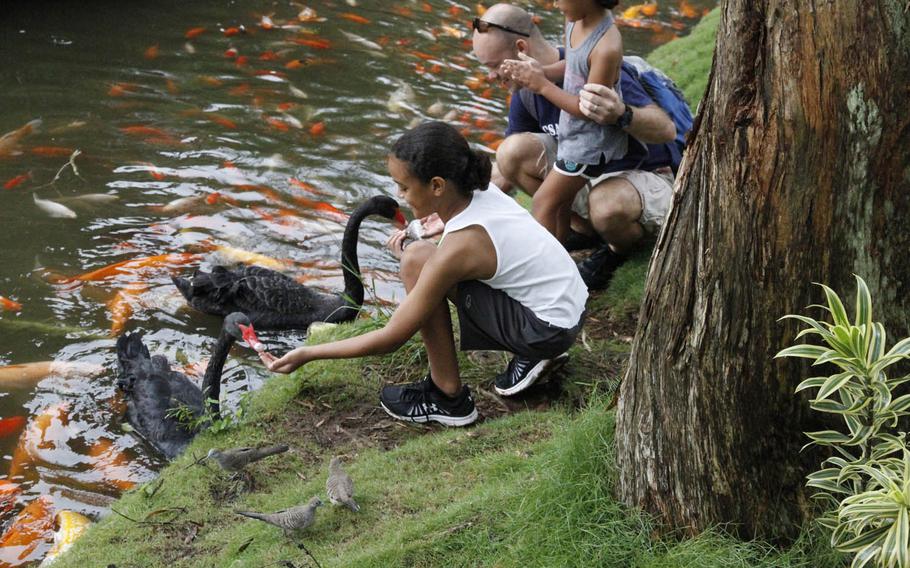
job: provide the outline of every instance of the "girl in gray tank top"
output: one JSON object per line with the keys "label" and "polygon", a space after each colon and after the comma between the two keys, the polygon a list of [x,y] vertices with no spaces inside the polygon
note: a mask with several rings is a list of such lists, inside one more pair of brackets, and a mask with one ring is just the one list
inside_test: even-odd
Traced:
{"label": "girl in gray tank top", "polygon": [[[562,242],[569,233],[570,207],[575,195],[588,181],[601,175],[609,161],[624,156],[627,150],[628,137],[623,129],[616,125],[602,126],[585,118],[578,107],[580,91],[587,82],[598,83],[614,88],[621,97],[619,81],[622,58],[622,44],[610,10],[617,4],[617,0],[569,0],[558,3],[566,18],[566,55],[562,90],[556,86],[544,70],[530,62],[506,61],[514,70],[507,67],[506,71],[521,84],[542,95],[561,109],[558,133],[557,162],[533,197],[533,216]],[[522,79],[523,74],[528,79],[526,85]]]}

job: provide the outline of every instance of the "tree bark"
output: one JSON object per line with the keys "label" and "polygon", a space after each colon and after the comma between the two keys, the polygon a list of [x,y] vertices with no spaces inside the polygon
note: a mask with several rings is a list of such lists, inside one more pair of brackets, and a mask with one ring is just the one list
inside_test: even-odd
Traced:
{"label": "tree bark", "polygon": [[772,360],[777,351],[793,343],[797,325],[776,320],[824,299],[815,282],[825,283],[852,299],[855,273],[865,278],[872,292],[877,320],[884,323],[892,339],[910,334],[910,56],[910,22],[906,1],[730,0],[723,3],[711,77],[675,189],[674,204],[653,256],[629,368],[621,387],[617,418],[618,492],[624,502],[658,515],[672,526],[695,532],[720,523],[748,538],[792,536],[809,512],[804,476],[819,465],[818,455],[799,451],[811,426],[808,405],[793,390],[810,370],[797,362]]}

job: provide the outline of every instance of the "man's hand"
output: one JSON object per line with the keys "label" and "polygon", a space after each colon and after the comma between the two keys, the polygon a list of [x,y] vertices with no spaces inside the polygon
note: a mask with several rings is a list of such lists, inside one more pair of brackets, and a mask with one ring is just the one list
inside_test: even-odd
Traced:
{"label": "man's hand", "polygon": [[269,370],[276,373],[289,374],[303,365],[310,360],[307,353],[309,347],[302,346],[289,352],[279,359],[272,354],[265,351],[259,352],[260,359]]}
{"label": "man's hand", "polygon": [[626,106],[614,89],[600,84],[588,83],[583,88],[579,95],[579,109],[587,118],[601,125],[614,125],[622,115]]}
{"label": "man's hand", "polygon": [[542,66],[537,60],[521,52],[518,53],[519,60],[509,59],[504,61],[501,68],[504,74],[509,77],[512,81],[522,87],[527,88],[535,93],[539,93],[550,82],[546,77]]}

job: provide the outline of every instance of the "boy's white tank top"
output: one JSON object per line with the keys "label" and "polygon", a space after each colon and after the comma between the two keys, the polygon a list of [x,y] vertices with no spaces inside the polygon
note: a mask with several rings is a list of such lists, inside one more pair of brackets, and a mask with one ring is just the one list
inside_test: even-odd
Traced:
{"label": "boy's white tank top", "polygon": [[492,278],[481,281],[493,288],[500,290],[529,309],[541,320],[562,328],[571,328],[578,324],[585,307],[588,294],[575,263],[558,240],[533,218],[530,213],[491,183],[486,191],[474,191],[470,205],[446,223],[442,239],[448,234],[473,225],[481,226],[488,234],[494,245],[497,259],[497,268]]}

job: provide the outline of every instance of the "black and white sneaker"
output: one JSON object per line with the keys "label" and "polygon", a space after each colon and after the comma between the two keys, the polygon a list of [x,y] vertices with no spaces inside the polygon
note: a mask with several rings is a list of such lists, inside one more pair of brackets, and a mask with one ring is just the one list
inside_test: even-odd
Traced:
{"label": "black and white sneaker", "polygon": [[431,377],[427,375],[424,379],[413,383],[401,385],[389,385],[382,388],[380,396],[380,404],[389,415],[400,420],[422,423],[433,421],[449,426],[465,426],[477,421],[478,415],[473,398],[467,386],[463,386],[461,391],[456,397],[449,397],[434,384]]}
{"label": "black and white sneaker", "polygon": [[530,387],[541,378],[558,370],[567,362],[569,357],[568,353],[564,353],[552,359],[533,359],[516,356],[511,360],[505,372],[500,374],[495,378],[494,385],[495,391],[502,396],[512,396]]}

